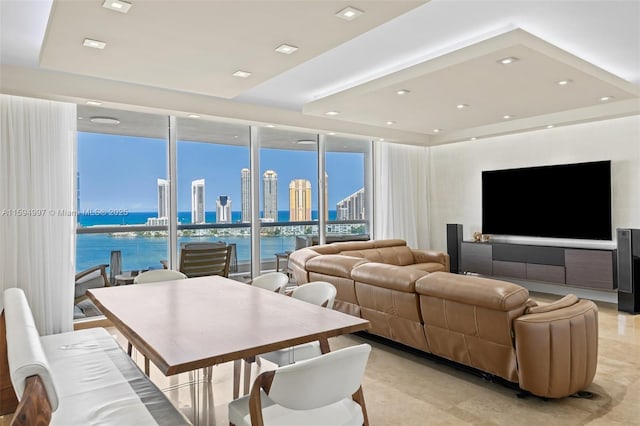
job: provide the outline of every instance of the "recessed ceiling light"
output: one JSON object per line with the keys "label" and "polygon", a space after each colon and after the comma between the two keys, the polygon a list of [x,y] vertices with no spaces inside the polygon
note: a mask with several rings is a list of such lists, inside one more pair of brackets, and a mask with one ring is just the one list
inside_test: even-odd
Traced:
{"label": "recessed ceiling light", "polygon": [[379,141],[381,141],[381,142],[386,140],[384,138],[380,138]]}
{"label": "recessed ceiling light", "polygon": [[394,121],[390,121],[392,120],[386,122],[387,125],[393,125],[397,123]]}
{"label": "recessed ceiling light", "polygon": [[106,47],[106,43],[101,41],[85,38],[83,42],[83,46],[102,50]]}
{"label": "recessed ceiling light", "polygon": [[403,89],[396,91],[396,94],[399,95],[404,95],[410,93],[410,91],[405,89]]}
{"label": "recessed ceiling light", "polygon": [[236,139],[240,137],[238,135],[234,135],[234,139],[235,137]]}
{"label": "recessed ceiling light", "polygon": [[274,128],[275,126],[276,125],[269,124],[264,127],[270,128]]}
{"label": "recessed ceiling light", "polygon": [[329,111],[324,114],[330,116],[335,116],[340,114],[340,112],[338,111]]}
{"label": "recessed ceiling light", "polygon": [[87,103],[85,104],[93,106],[98,106],[102,105],[102,102],[97,101],[93,100],[89,100],[85,102]]}
{"label": "recessed ceiling light", "polygon": [[188,114],[187,117],[192,118],[200,118],[201,116],[197,114]]}
{"label": "recessed ceiling light", "polygon": [[510,119],[514,117],[513,115],[507,115],[509,114],[505,115],[502,117],[505,119]]}
{"label": "recessed ceiling light", "polygon": [[333,136],[337,134],[334,132],[329,132],[328,134],[329,136]]}
{"label": "recessed ceiling light", "polygon": [[496,61],[499,63],[505,65],[513,63],[519,60],[519,58],[515,57],[506,57]]}
{"label": "recessed ceiling light", "polygon": [[457,105],[456,106],[457,109],[462,109],[467,108],[470,106],[466,104],[459,104]]}
{"label": "recessed ceiling light", "polygon": [[241,78],[247,78],[252,75],[252,73],[247,71],[239,70],[232,74],[233,76]]}
{"label": "recessed ceiling light", "polygon": [[547,125],[546,128],[549,129],[554,127],[554,125]]}
{"label": "recessed ceiling light", "polygon": [[336,16],[347,21],[351,21],[357,18],[365,12],[350,6],[349,6],[345,8],[336,13],[335,17]]}
{"label": "recessed ceiling light", "polygon": [[274,50],[280,53],[286,54],[290,54],[298,50],[298,47],[286,44],[283,44],[279,46]]}
{"label": "recessed ceiling light", "polygon": [[115,125],[120,124],[120,120],[117,119],[112,117],[101,117],[95,116],[97,117],[91,117],[90,120],[92,123],[103,124]]}
{"label": "recessed ceiling light", "polygon": [[608,101],[615,98],[613,97],[615,96],[604,96],[598,99],[601,101]]}
{"label": "recessed ceiling light", "polygon": [[435,133],[438,133],[442,131],[442,129],[437,128],[433,129],[434,134]]}
{"label": "recessed ceiling light", "polygon": [[122,13],[127,13],[131,7],[132,5],[131,3],[120,0],[105,0],[102,5],[102,7],[115,11]]}
{"label": "recessed ceiling light", "polygon": [[315,145],[316,143],[316,141],[312,140],[299,140],[295,143],[302,145]]}
{"label": "recessed ceiling light", "polygon": [[565,86],[573,82],[569,79],[566,79],[564,80],[557,81],[557,84],[561,86]]}
{"label": "recessed ceiling light", "polygon": [[85,118],[78,116],[80,117],[77,117],[78,120],[82,120]]}
{"label": "recessed ceiling light", "polygon": [[477,140],[477,137],[471,137],[470,140],[473,141]]}

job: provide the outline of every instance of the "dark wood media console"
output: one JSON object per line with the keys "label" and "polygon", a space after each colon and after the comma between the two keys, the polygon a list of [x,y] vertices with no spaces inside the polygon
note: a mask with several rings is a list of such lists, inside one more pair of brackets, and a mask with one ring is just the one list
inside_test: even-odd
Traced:
{"label": "dark wood media console", "polygon": [[542,246],[496,242],[481,242],[463,241],[461,245],[461,272],[465,273],[469,272],[489,276],[512,278],[585,288],[596,290],[613,291],[617,288],[617,280],[615,276],[616,251],[612,249],[591,249],[570,247]]}

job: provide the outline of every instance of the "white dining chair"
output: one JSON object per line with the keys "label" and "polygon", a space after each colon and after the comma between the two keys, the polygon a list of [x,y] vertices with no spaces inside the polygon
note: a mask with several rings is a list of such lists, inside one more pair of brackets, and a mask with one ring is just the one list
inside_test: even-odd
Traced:
{"label": "white dining chair", "polygon": [[141,273],[135,277],[133,283],[136,284],[140,284],[156,282],[178,280],[187,278],[187,276],[181,272],[168,269],[159,269],[157,270],[151,270]]}
{"label": "white dining chair", "polygon": [[284,293],[286,287],[289,282],[289,278],[286,274],[279,272],[270,272],[261,275],[255,278],[251,281],[251,285],[257,287],[271,291],[280,293]]}
{"label": "white dining chair", "polygon": [[228,405],[229,421],[231,425],[240,426],[296,425],[369,425],[361,383],[371,349],[369,344],[361,344],[336,351],[260,374],[256,379],[250,394],[233,401]]}
{"label": "white dining chair", "polygon": [[[321,355],[322,353],[319,342],[316,341],[274,351],[260,355],[257,360],[258,365],[260,365],[260,359],[265,359],[279,366],[282,366],[294,363],[298,361]],[[310,303],[332,309],[337,292],[336,288],[330,283],[322,281],[317,281],[301,285],[293,290],[291,297]]]}

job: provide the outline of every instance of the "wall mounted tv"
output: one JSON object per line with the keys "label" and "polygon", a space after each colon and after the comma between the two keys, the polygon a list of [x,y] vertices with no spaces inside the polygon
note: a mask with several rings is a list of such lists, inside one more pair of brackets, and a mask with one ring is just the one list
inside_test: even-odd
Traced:
{"label": "wall mounted tv", "polygon": [[606,161],[593,162],[513,169],[486,171],[482,172],[482,233],[489,234],[599,240],[612,240],[611,191],[611,161]]}

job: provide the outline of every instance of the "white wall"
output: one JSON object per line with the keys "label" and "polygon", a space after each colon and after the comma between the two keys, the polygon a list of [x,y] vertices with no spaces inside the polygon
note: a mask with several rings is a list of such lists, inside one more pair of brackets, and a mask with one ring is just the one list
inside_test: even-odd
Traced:
{"label": "white wall", "polygon": [[[604,160],[612,160],[612,208],[613,228],[622,227],[640,228],[640,116],[628,117],[522,133],[434,147],[430,148],[430,184],[427,192],[430,196],[430,217],[431,245],[433,249],[446,251],[446,223],[461,223],[464,227],[464,240],[471,239],[474,231],[481,231],[481,171],[488,170]],[[563,240],[562,244],[585,245],[575,240]],[[598,245],[592,241],[591,246]]]}

